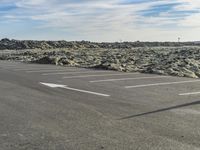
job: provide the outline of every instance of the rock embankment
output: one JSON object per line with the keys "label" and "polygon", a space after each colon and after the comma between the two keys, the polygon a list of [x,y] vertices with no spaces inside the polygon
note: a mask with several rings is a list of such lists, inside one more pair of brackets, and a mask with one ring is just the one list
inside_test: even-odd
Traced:
{"label": "rock embankment", "polygon": [[24,40],[11,40],[6,38],[1,40],[0,41],[0,50],[14,50],[33,49],[42,49],[42,50],[62,48],[75,49],[95,48],[106,49],[129,49],[137,47],[156,47],[163,46],[167,47],[172,46],[170,47],[179,46],[200,46],[200,42],[142,42],[138,41],[134,42],[115,42],[111,43],[107,42],[97,43],[98,42],[80,41],[70,41],[72,42],[66,41],[44,41]]}
{"label": "rock embankment", "polygon": [[16,51],[11,53],[5,52],[1,52],[0,59],[9,60],[17,60],[34,63],[51,64],[55,64],[57,65],[68,66],[86,67],[95,68],[108,69],[127,72],[135,72],[152,73],[157,74],[179,76],[183,77],[200,78],[200,47],[173,47],[169,48],[159,47],[153,48],[142,47],[144,48],[124,49],[96,49],[70,50],[44,50],[46,51],[32,50]]}

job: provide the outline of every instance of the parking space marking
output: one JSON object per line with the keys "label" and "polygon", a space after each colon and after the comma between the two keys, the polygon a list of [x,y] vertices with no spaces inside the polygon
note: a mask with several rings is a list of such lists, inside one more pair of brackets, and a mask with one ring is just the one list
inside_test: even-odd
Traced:
{"label": "parking space marking", "polygon": [[65,87],[65,89],[70,90],[81,92],[91,94],[100,96],[109,97],[110,95],[100,93],[89,91],[78,89],[73,88],[69,87]]}
{"label": "parking space marking", "polygon": [[[42,70],[40,69],[45,70],[49,70],[53,68],[48,68],[44,67],[44,68],[41,67],[37,68],[33,68],[29,67],[30,68],[14,68],[14,71],[31,71]],[[27,67],[29,66],[25,66]]]}
{"label": "parking space marking", "polygon": [[30,73],[37,73],[50,72],[57,72],[55,73],[60,72],[73,71],[77,71],[75,70],[68,70],[70,69],[66,70],[62,70],[56,69],[58,70],[30,70],[25,72]]}
{"label": "parking space marking", "polygon": [[54,84],[50,83],[46,83],[40,82],[40,84],[53,88],[61,88],[74,91],[78,91],[79,92],[91,94],[101,96],[108,97],[111,95],[99,93],[91,91],[84,90],[80,89],[76,89],[76,88],[69,87],[66,85]]}
{"label": "parking space marking", "polygon": [[153,77],[140,77],[130,78],[126,78],[112,79],[98,80],[89,81],[89,82],[94,83],[103,82],[107,82],[120,81],[133,80],[146,79],[162,78],[171,77],[169,76],[155,76]]}
{"label": "parking space marking", "polygon": [[91,73],[100,73],[104,72],[102,73],[109,72],[111,71],[81,71],[77,72],[73,71],[74,72],[66,72],[54,73],[56,72],[51,73],[47,73],[41,74],[46,76],[49,75],[59,75],[72,74],[80,74],[84,73],[82,74]]}
{"label": "parking space marking", "polygon": [[166,82],[160,83],[148,84],[138,85],[130,86],[126,86],[124,87],[128,89],[131,88],[136,88],[147,87],[156,86],[169,85],[178,84],[189,83],[200,82],[200,80],[188,80],[186,81],[171,82]]}
{"label": "parking space marking", "polygon": [[11,68],[11,69],[17,66],[18,65],[1,65],[1,67],[6,68]]}
{"label": "parking space marking", "polygon": [[0,66],[10,67],[14,67],[18,65],[5,64],[7,65],[2,65]]}
{"label": "parking space marking", "polygon": [[192,95],[196,95],[200,94],[200,92],[191,92],[189,93],[183,93],[179,94],[179,96],[183,96]]}
{"label": "parking space marking", "polygon": [[63,77],[63,79],[67,79],[76,78],[81,78],[94,77],[108,76],[117,76],[124,75],[128,75],[133,74],[131,75],[136,74],[141,74],[139,73],[122,73],[118,74],[114,73],[115,74],[111,73],[113,74],[99,74],[93,75],[95,74],[91,75],[87,75],[73,76],[69,76]]}
{"label": "parking space marking", "polygon": [[57,68],[53,67],[55,68],[51,67],[40,67],[42,66],[38,67],[32,67],[34,68],[30,67],[28,69],[28,66],[24,66],[27,68],[14,68],[15,71],[35,71],[39,70],[37,71],[44,70],[52,70],[52,71],[60,69],[63,70],[67,71],[68,70],[76,70],[79,68],[63,68],[65,67],[61,68]]}

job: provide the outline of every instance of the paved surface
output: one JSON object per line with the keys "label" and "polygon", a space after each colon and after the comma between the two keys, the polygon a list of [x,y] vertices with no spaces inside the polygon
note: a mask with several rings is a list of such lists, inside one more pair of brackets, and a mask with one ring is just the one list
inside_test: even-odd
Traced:
{"label": "paved surface", "polygon": [[61,67],[49,65],[25,64],[18,62],[14,62],[0,61],[0,150],[98,150],[102,149],[111,150],[187,150],[200,150],[200,80],[187,78],[169,77],[145,74],[133,73],[124,73],[111,71],[93,70],[69,67]]}

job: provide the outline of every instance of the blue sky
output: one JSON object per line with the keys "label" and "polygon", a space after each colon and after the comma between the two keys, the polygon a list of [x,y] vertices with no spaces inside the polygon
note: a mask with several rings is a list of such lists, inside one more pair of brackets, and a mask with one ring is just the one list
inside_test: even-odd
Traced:
{"label": "blue sky", "polygon": [[0,0],[0,38],[23,39],[50,40],[79,40],[102,41],[134,41],[138,40],[143,41],[177,41],[177,37],[181,37],[182,41],[200,40],[200,0],[108,0],[31,0]]}

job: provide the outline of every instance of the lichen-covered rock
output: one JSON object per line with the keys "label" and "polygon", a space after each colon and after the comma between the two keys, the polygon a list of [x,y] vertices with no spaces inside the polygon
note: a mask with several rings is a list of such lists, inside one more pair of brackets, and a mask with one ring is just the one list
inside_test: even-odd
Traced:
{"label": "lichen-covered rock", "polygon": [[38,59],[39,60],[33,61],[33,62],[41,64],[58,64],[56,62],[56,58],[47,56],[45,56]]}
{"label": "lichen-covered rock", "polygon": [[18,49],[16,50],[31,49],[39,49],[43,50],[52,49],[62,48],[77,49],[91,49],[95,48],[104,49],[131,49],[137,47],[153,47],[166,46],[170,47],[177,46],[200,46],[200,43],[198,42],[181,42],[183,43],[177,42],[138,42],[140,41],[132,42],[116,42],[112,43],[106,42],[99,43],[95,42],[83,41],[74,41],[70,42],[66,41],[44,41],[24,40],[16,40],[12,39],[12,40],[6,38],[1,40],[0,41],[0,50],[7,50],[5,49],[13,50]]}
{"label": "lichen-covered rock", "polygon": [[90,67],[94,68],[107,69],[128,72],[138,72],[158,74],[165,75],[170,75],[183,77],[200,78],[200,47],[142,47],[144,48],[118,49],[107,49],[91,48],[75,50],[42,50],[37,50],[12,51],[0,52],[0,59],[7,60],[18,60],[35,63],[52,64],[64,66]]}

